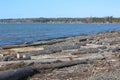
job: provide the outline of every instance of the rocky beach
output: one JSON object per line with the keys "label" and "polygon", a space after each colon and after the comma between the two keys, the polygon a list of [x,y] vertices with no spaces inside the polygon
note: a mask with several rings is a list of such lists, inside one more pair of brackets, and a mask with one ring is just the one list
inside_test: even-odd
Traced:
{"label": "rocky beach", "polygon": [[120,80],[120,31],[109,31],[111,32],[106,32],[84,36],[80,36],[72,37],[61,39],[56,39],[52,40],[35,42],[31,43],[26,43],[19,45],[4,46],[0,48],[0,80]]}

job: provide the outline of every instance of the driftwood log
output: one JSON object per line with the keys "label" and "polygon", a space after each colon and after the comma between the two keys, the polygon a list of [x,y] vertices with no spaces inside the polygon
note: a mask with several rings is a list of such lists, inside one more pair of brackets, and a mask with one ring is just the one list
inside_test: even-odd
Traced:
{"label": "driftwood log", "polygon": [[58,69],[66,67],[73,66],[79,64],[83,64],[84,62],[84,64],[88,62],[89,61],[91,61],[99,59],[103,59],[103,57],[93,57],[95,58],[88,59],[84,58],[86,59],[75,60],[60,62],[62,61],[58,62],[60,61],[56,62],[46,63],[42,64],[44,63],[41,64],[37,63],[39,64],[35,64],[30,67],[21,68],[16,70],[14,70],[3,72],[0,73],[0,80],[22,80],[20,79],[24,80],[23,79],[28,77],[32,75],[37,72],[42,72],[44,70],[49,70],[50,69],[51,70]]}
{"label": "driftwood log", "polygon": [[6,55],[7,54],[11,54],[22,53],[25,52],[23,53],[27,52],[38,51],[44,50],[44,48],[42,47],[36,47],[38,48],[34,47],[21,47],[19,48],[15,48],[3,50],[0,50],[0,54]]}
{"label": "driftwood log", "polygon": [[0,74],[0,80],[23,80],[23,79],[28,77],[34,74],[34,70],[30,67],[25,67],[27,68],[22,68],[15,70],[8,71],[2,72]]}
{"label": "driftwood log", "polygon": [[86,63],[88,61],[84,60],[80,60],[82,61],[76,61],[62,62],[57,63],[45,64],[41,64],[37,65],[37,64],[31,67],[22,68],[15,70],[8,71],[2,72],[0,74],[0,80],[21,80],[26,78],[32,75],[37,72],[39,72],[44,70],[53,69],[51,70],[56,69],[58,69],[71,66],[78,64]]}
{"label": "driftwood log", "polygon": [[23,47],[27,47],[27,44],[23,44],[21,45],[13,45],[3,46],[2,49],[6,49],[17,48]]}
{"label": "driftwood log", "polygon": [[64,40],[60,39],[62,40],[57,40],[47,41],[43,41],[31,43],[24,44],[18,45],[13,45],[3,46],[2,49],[7,49],[16,48],[25,47],[34,46],[47,45],[51,45],[56,43],[65,42],[67,40]]}
{"label": "driftwood log", "polygon": [[95,60],[102,59],[106,57],[111,56],[111,54],[107,54],[104,56],[100,54],[98,54],[94,53],[96,54],[91,54],[86,56],[85,54],[84,57],[82,57],[75,55],[64,55],[58,56],[48,55],[44,56],[46,55],[42,56],[30,56],[35,60],[28,60],[14,61],[6,61],[0,62],[0,65],[5,65],[17,63],[22,62],[29,64],[30,63],[34,63],[32,62],[37,63],[45,63],[50,62],[48,63],[59,61],[57,60],[65,62],[63,61],[69,61],[73,60],[71,61],[76,60],[80,60],[78,61],[85,60]]}
{"label": "driftwood log", "polygon": [[65,42],[67,40],[59,39],[57,40],[46,41],[40,42],[36,42],[29,44],[29,46],[33,46],[46,45],[50,45],[58,43]]}

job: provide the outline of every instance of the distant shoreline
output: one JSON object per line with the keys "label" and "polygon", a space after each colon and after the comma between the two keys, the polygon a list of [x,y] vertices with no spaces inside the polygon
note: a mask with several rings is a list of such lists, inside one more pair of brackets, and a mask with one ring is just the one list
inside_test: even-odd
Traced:
{"label": "distant shoreline", "polygon": [[120,23],[0,23],[1,24],[120,24]]}
{"label": "distant shoreline", "polygon": [[17,24],[29,23],[30,24],[37,24],[37,23],[41,24],[39,23],[44,24],[120,24],[120,18],[118,17],[108,16],[106,17],[92,17],[78,18],[42,18],[44,17],[36,18],[21,18],[13,19],[15,18],[4,19],[0,19],[0,24],[2,24],[13,23],[14,25],[14,23]]}

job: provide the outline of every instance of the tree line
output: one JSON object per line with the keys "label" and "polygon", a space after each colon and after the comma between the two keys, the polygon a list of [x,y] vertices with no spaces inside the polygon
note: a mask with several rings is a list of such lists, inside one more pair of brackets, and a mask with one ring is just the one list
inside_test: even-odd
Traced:
{"label": "tree line", "polygon": [[43,17],[39,18],[28,18],[14,19],[0,19],[0,23],[120,23],[120,19],[118,16],[118,18],[111,16],[107,16],[109,17],[93,17],[79,18],[41,18]]}

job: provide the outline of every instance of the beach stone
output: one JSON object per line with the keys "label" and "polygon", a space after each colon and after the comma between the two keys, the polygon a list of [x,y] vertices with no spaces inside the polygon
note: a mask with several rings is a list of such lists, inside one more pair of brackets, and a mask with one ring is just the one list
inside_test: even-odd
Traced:
{"label": "beach stone", "polygon": [[76,43],[77,46],[86,46],[87,43],[85,42],[79,42],[81,43]]}
{"label": "beach stone", "polygon": [[82,42],[87,41],[87,38],[82,38],[84,39],[80,39],[79,42]]}
{"label": "beach stone", "polygon": [[120,47],[118,46],[114,48],[113,47],[112,52],[116,52],[120,51]]}

